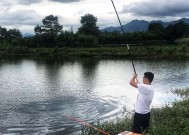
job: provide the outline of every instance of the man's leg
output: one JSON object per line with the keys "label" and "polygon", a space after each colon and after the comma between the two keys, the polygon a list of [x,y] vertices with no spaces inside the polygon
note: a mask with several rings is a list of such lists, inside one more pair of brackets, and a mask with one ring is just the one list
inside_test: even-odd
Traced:
{"label": "man's leg", "polygon": [[145,114],[141,117],[142,119],[141,123],[142,121],[142,130],[144,133],[148,133],[149,131],[148,132],[149,128],[150,116],[150,112],[146,114]]}
{"label": "man's leg", "polygon": [[142,128],[141,121],[141,115],[140,117],[141,114],[135,112],[134,117],[133,123],[132,132],[135,133],[141,134],[142,132],[141,126]]}

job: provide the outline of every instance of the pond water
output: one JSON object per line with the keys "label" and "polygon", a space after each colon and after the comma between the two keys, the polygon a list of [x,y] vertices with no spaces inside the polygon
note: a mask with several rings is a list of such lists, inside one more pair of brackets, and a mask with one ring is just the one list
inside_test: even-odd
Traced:
{"label": "pond water", "polygon": [[[75,59],[55,60],[40,60],[28,58],[23,59],[9,59],[0,61],[0,134],[12,135],[27,134],[37,135],[54,134],[60,134],[62,135],[73,134],[81,129],[81,125],[65,117],[65,114],[89,122],[94,122],[100,120],[108,120],[120,115],[121,115],[124,106],[129,110],[133,110],[137,95],[137,90],[129,85],[129,82],[133,74],[133,68],[130,60],[126,59],[110,59],[88,58]],[[154,107],[158,107],[167,102],[171,102],[178,99],[178,97],[170,92],[172,89],[189,87],[189,61],[173,60],[143,60],[134,60],[139,82],[142,82],[143,73],[146,71],[150,71],[154,72],[155,76],[153,83],[155,90],[155,96],[152,105]]]}

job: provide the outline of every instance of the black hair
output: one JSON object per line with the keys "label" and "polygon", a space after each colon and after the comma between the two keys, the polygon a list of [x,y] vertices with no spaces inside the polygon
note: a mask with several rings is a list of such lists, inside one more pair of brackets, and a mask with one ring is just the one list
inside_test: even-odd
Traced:
{"label": "black hair", "polygon": [[151,72],[145,72],[144,74],[144,78],[145,76],[150,82],[151,83],[152,82],[154,78],[154,74]]}

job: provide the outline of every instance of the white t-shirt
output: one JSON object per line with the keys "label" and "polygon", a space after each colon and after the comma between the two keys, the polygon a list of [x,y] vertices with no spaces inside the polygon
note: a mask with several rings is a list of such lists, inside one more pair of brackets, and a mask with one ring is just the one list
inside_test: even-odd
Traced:
{"label": "white t-shirt", "polygon": [[135,111],[136,113],[145,114],[149,112],[150,112],[150,106],[154,95],[154,91],[152,85],[140,84],[139,83],[137,84],[138,90],[138,95],[136,104]]}

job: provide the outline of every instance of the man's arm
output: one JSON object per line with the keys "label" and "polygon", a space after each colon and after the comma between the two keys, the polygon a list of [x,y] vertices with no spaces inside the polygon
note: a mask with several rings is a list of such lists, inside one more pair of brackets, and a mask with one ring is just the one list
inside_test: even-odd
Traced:
{"label": "man's arm", "polygon": [[137,74],[134,74],[130,81],[130,85],[131,85],[136,88],[138,88],[137,85],[138,81],[137,78]]}

